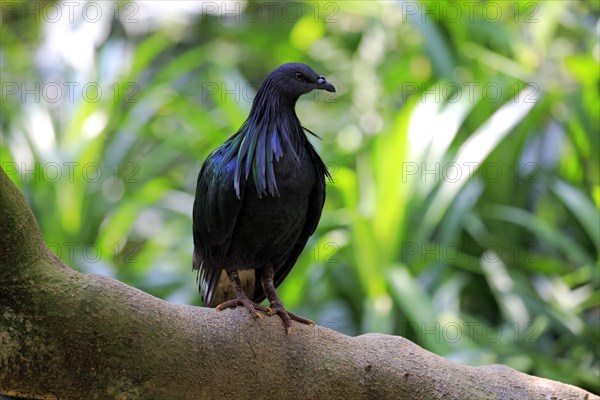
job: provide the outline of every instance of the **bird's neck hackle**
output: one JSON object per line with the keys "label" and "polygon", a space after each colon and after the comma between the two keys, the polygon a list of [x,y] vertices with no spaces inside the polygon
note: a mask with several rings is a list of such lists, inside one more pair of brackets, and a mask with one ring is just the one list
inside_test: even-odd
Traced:
{"label": "bird's neck hackle", "polygon": [[272,120],[278,120],[278,122],[295,123],[301,125],[295,111],[295,106],[299,96],[291,96],[282,92],[280,87],[273,78],[268,77],[261,85],[255,97],[250,113],[249,118],[269,118]]}
{"label": "bird's neck hackle", "polygon": [[254,100],[250,114],[231,143],[231,151],[230,156],[237,155],[234,184],[236,192],[239,196],[241,183],[251,177],[259,197],[267,195],[278,197],[279,193],[275,176],[274,163],[279,162],[282,157],[299,165],[307,139],[295,111],[295,105],[297,98],[287,96],[279,91],[274,81],[267,79],[261,86]]}
{"label": "bird's neck hackle", "polygon": [[[292,156],[297,159],[297,155],[300,151],[306,140],[302,126],[295,112],[295,105],[299,96],[292,97],[288,96],[281,92],[275,80],[268,77],[260,87],[255,98],[248,118],[244,124],[242,130],[246,136],[263,135],[268,135],[266,143],[271,144],[271,149],[276,153],[280,152],[277,145],[279,143],[283,152]],[[276,134],[279,138],[271,138]]]}

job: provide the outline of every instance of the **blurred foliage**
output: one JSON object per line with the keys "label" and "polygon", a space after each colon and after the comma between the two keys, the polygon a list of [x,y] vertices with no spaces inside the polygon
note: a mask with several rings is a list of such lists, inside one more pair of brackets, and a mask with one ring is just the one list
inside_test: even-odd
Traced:
{"label": "blurred foliage", "polygon": [[191,265],[192,244],[190,215],[198,170],[206,154],[237,130],[249,111],[257,85],[271,69],[283,62],[304,61],[337,85],[337,94],[314,93],[301,99],[296,109],[304,125],[324,138],[314,142],[333,175],[321,224],[279,292],[289,309],[348,335],[376,332],[402,335],[438,354],[469,365],[501,363],[529,373],[571,383],[600,394],[599,183],[599,10],[597,2],[363,2],[104,2],[67,4],[3,1],[0,60],[2,69],[1,165],[26,195],[48,243],[62,259],[78,270],[109,275],[172,302],[200,304]]}

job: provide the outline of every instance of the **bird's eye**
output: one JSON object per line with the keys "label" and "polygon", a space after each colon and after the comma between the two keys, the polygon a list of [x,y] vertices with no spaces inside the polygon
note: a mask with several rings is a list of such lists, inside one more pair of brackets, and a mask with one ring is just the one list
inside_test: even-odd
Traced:
{"label": "bird's eye", "polygon": [[299,72],[296,73],[296,78],[299,80],[304,81],[305,79],[303,74]]}

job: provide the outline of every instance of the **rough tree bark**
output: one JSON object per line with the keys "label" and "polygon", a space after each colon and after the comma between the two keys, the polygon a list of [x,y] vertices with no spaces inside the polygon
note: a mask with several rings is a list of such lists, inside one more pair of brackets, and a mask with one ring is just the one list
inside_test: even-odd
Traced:
{"label": "rough tree bark", "polygon": [[225,398],[248,399],[337,399],[590,399],[599,397],[573,386],[527,375],[500,365],[477,367],[462,366],[426,351],[404,338],[377,334],[349,337],[325,328],[294,324],[292,335],[286,336],[278,317],[253,320],[244,309],[217,311],[212,309],[170,304],[112,279],[74,271],[61,262],[44,244],[36,221],[21,193],[0,168],[0,394],[41,399],[209,399]]}

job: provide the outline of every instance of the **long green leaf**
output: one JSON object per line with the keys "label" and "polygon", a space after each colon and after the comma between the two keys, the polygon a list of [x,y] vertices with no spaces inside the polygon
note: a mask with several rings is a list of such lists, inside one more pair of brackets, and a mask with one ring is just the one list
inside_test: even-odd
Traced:
{"label": "long green leaf", "polygon": [[536,92],[532,94],[522,91],[518,98],[507,103],[496,112],[478,129],[469,137],[461,147],[454,161],[461,169],[469,172],[461,174],[455,181],[444,180],[431,203],[415,236],[417,241],[421,242],[427,238],[441,219],[460,190],[471,178],[475,171],[493,150],[531,110],[538,100]]}

